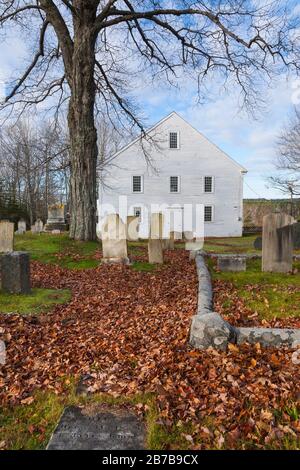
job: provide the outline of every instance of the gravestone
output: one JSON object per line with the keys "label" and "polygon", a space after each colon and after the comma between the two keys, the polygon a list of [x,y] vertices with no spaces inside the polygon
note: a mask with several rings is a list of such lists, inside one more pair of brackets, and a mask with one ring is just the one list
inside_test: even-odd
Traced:
{"label": "gravestone", "polygon": [[138,241],[139,239],[139,217],[137,216],[127,216],[127,228],[126,226],[127,232],[127,240],[130,241]]}
{"label": "gravestone", "polygon": [[246,257],[244,256],[237,255],[233,255],[227,254],[229,255],[219,255],[217,259],[217,266],[220,271],[227,272],[239,272],[246,271]]}
{"label": "gravestone", "polygon": [[263,232],[262,255],[262,271],[267,272],[276,272],[285,273],[292,270],[293,252],[293,228],[292,224],[294,220],[291,216],[281,213],[274,213],[265,216],[263,219]]}
{"label": "gravestone", "polygon": [[64,204],[54,204],[49,206],[48,207],[48,216],[47,221],[44,228],[44,231],[48,232],[52,232],[54,230],[66,231],[67,229],[67,225],[65,222],[64,208]]}
{"label": "gravestone", "polygon": [[171,232],[170,234],[170,238],[166,239],[163,239],[163,249],[166,250],[174,250],[174,238],[171,238]]}
{"label": "gravestone", "polygon": [[98,408],[90,410],[73,406],[66,408],[47,446],[47,450],[141,450],[145,448],[145,428],[141,420],[131,413],[125,410]]}
{"label": "gravestone", "polygon": [[36,225],[34,224],[35,225],[31,225],[31,233],[36,233]]}
{"label": "gravestone", "polygon": [[8,221],[1,221],[0,224],[0,253],[8,253],[13,251],[14,239],[14,224]]}
{"label": "gravestone", "polygon": [[198,252],[203,249],[204,242],[204,238],[196,238],[185,242],[185,250],[189,251],[189,260],[191,261],[195,259],[197,255]]}
{"label": "gravestone", "polygon": [[300,222],[293,224],[293,243],[294,249],[300,249]]}
{"label": "gravestone", "polygon": [[41,219],[37,219],[37,221],[35,223],[35,233],[39,233],[43,232],[43,223]]}
{"label": "gravestone", "polygon": [[1,282],[3,291],[10,293],[17,294],[28,294],[31,292],[30,281],[30,267],[29,254],[25,252],[13,252],[11,253],[7,253],[1,256]]}
{"label": "gravestone", "polygon": [[22,235],[22,234],[26,233],[26,221],[24,219],[20,219],[18,222],[18,228],[17,233]]}
{"label": "gravestone", "polygon": [[179,235],[178,232],[170,231],[169,236],[169,238],[164,238],[162,241],[163,250],[174,250],[175,246],[175,237]]}
{"label": "gravestone", "polygon": [[255,240],[253,245],[256,250],[262,250],[262,237],[257,237]]}
{"label": "gravestone", "polygon": [[127,251],[126,226],[121,219],[118,214],[110,214],[106,216],[106,217],[102,227],[102,245],[103,257],[102,261],[105,263],[123,263],[128,264],[129,262]]}
{"label": "gravestone", "polygon": [[152,213],[150,221],[150,231],[148,243],[148,257],[149,263],[154,264],[162,264],[164,260],[163,259],[163,245],[162,241],[163,227],[163,215],[160,213]]}
{"label": "gravestone", "polygon": [[192,242],[194,238],[194,233],[191,231],[186,231],[183,233],[184,239],[184,241],[188,242]]}

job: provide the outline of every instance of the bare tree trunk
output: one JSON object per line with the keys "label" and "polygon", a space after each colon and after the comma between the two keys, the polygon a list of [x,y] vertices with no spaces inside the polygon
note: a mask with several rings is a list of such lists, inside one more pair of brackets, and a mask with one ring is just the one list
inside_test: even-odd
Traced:
{"label": "bare tree trunk", "polygon": [[70,202],[71,221],[70,226],[70,237],[79,240],[96,240],[96,168],[98,151],[97,146],[97,135],[94,120],[95,86],[94,81],[95,49],[95,39],[91,34],[88,14],[85,22],[78,24],[74,35],[76,39],[74,43],[73,68],[71,90],[71,97],[69,107],[68,120],[70,137],[71,157]]}

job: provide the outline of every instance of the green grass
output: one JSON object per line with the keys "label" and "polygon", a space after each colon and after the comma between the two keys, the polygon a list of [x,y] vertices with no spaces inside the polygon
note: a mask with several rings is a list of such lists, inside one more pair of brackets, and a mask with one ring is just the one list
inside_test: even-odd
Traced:
{"label": "green grass", "polygon": [[94,258],[97,251],[101,248],[101,244],[96,241],[85,242],[70,240],[70,239],[67,233],[58,235],[44,233],[40,234],[31,234],[29,232],[23,235],[16,235],[15,240],[15,250],[22,251],[27,251],[31,254],[31,259],[46,263],[56,264],[62,267],[70,269],[84,269],[97,267],[100,261]]}
{"label": "green grass", "polygon": [[[119,407],[125,404],[133,407],[137,405],[141,405],[145,406],[146,443],[146,449],[162,449],[169,445],[178,445],[182,438],[180,434],[184,428],[180,427],[174,428],[174,432],[168,432],[158,421],[158,413],[155,401],[155,395],[148,393],[140,394],[130,397],[119,397],[115,398],[111,396],[103,394],[94,394],[86,396],[75,394],[75,386],[74,381],[65,378],[65,393],[58,395],[51,392],[38,392],[34,394],[32,403],[19,405],[12,407],[4,407],[0,409],[0,447],[7,449],[14,450],[26,449],[27,450],[37,450],[45,448],[54,429],[65,407],[73,405],[79,405],[94,406],[105,404],[114,407]],[[183,440],[182,445],[186,444]]]}
{"label": "green grass", "polygon": [[7,313],[34,314],[41,312],[49,311],[55,304],[63,304],[69,302],[71,298],[71,294],[69,290],[39,289],[32,289],[31,295],[15,294],[11,294],[1,291],[0,292],[0,313]]}
{"label": "green grass", "polygon": [[221,253],[259,253],[259,251],[254,248],[254,242],[258,235],[249,235],[241,237],[216,238],[206,238],[204,245],[204,250],[208,252]]}
{"label": "green grass", "polygon": [[[247,268],[246,272],[217,272],[212,269],[213,264],[210,259],[208,263],[212,273],[213,279],[225,280],[231,282],[238,290],[239,295],[250,309],[258,313],[259,317],[268,319],[273,318],[281,318],[290,316],[299,317],[300,313],[300,262],[294,263],[294,267],[299,271],[295,274],[267,273],[261,271],[261,260],[247,260]],[[228,308],[233,307],[229,298],[222,307]]]}
{"label": "green grass", "polygon": [[145,272],[151,272],[155,270],[157,266],[158,265],[151,264],[147,262],[134,262],[131,266],[133,270]]}

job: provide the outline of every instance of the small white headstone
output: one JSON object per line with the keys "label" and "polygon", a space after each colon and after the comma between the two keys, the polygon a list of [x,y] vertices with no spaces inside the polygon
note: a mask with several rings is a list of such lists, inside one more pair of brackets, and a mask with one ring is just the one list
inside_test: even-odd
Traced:
{"label": "small white headstone", "polygon": [[103,262],[108,263],[129,263],[128,255],[127,253],[126,226],[120,218],[118,214],[110,214],[106,216],[106,217],[102,227],[102,242],[103,258]]}
{"label": "small white headstone", "polygon": [[26,233],[26,221],[24,219],[20,219],[22,220],[19,220],[18,224],[18,228],[17,232],[18,234],[22,234]]}
{"label": "small white headstone", "polygon": [[41,233],[43,230],[43,223],[41,219],[37,219],[36,223],[35,221],[36,233]]}

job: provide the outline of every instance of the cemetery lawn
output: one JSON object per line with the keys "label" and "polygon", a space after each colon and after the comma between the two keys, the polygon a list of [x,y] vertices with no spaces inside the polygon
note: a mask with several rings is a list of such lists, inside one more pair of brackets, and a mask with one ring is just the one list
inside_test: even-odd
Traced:
{"label": "cemetery lawn", "polygon": [[217,253],[261,253],[261,251],[256,250],[253,245],[255,240],[260,234],[256,234],[254,235],[246,235],[242,237],[215,238],[206,238],[204,245],[204,250],[208,252]]}
{"label": "cemetery lawn", "polygon": [[66,289],[61,290],[36,288],[32,290],[31,295],[9,294],[0,290],[0,312],[3,313],[35,314],[48,311],[56,305],[64,304],[70,301],[71,297],[71,292]]}
{"label": "cemetery lawn", "polygon": [[[147,449],[300,449],[300,371],[293,361],[293,351],[288,349],[264,349],[256,345],[231,346],[227,352],[213,350],[201,351],[193,350],[187,343],[191,320],[196,311],[198,280],[194,262],[189,261],[187,252],[178,245],[176,250],[166,252],[164,265],[149,267],[145,242],[129,244],[129,255],[133,262],[131,266],[100,264],[101,244],[71,242],[66,235],[27,235],[17,237],[17,249],[29,249],[33,259],[31,266],[33,289],[69,290],[72,295],[70,302],[54,306],[48,313],[27,315],[0,313],[0,340],[6,344],[6,363],[0,367],[0,449],[44,449],[65,406],[73,404],[106,403],[113,406],[127,406],[143,418],[147,427]],[[265,290],[271,287],[296,289],[299,282],[299,274],[269,278],[267,274],[262,278],[256,262],[251,262],[249,272],[229,276],[213,272],[215,286],[217,310],[224,312],[224,316],[234,314],[233,322],[274,325],[274,320],[252,317],[253,311],[238,291],[248,292],[248,284]],[[286,326],[296,321],[295,317],[276,319],[277,324]],[[83,377],[87,396],[74,393]],[[232,302],[226,311],[225,302]],[[85,261],[87,269],[82,269]]]}
{"label": "cemetery lawn", "polygon": [[15,235],[15,251],[29,251],[32,260],[34,260],[49,264],[55,264],[70,269],[82,269],[93,268],[99,265],[99,257],[97,257],[100,246],[98,242],[83,242],[71,240],[69,238],[68,233],[56,235],[46,233],[34,234],[27,232],[25,235]]}
{"label": "cemetery lawn", "polygon": [[291,327],[300,327],[300,261],[294,262],[294,272],[289,274],[271,273],[261,272],[261,260],[247,260],[247,271],[238,273],[218,272],[216,269],[215,262],[208,260],[214,281],[215,303],[219,312],[228,320],[236,324],[246,326],[254,325],[266,326]]}

